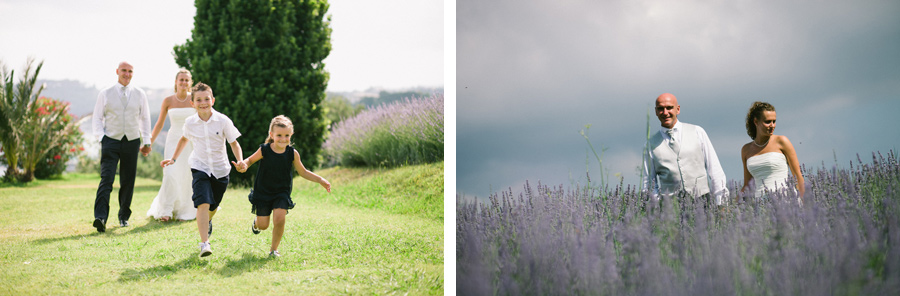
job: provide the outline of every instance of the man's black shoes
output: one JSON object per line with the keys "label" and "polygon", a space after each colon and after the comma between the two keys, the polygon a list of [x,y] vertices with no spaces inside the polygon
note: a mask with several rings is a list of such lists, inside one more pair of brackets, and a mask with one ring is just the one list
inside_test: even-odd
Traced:
{"label": "man's black shoes", "polygon": [[96,218],[93,223],[93,225],[97,230],[99,233],[105,232],[105,221],[99,218]]}

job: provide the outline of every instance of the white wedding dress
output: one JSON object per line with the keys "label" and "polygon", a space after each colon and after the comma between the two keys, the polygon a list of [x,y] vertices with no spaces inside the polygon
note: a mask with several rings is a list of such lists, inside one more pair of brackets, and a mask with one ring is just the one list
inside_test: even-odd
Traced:
{"label": "white wedding dress", "polygon": [[787,182],[789,174],[789,169],[784,154],[779,152],[770,152],[754,156],[747,159],[747,168],[755,181],[755,197],[760,198],[764,196],[766,191],[771,192],[789,187],[793,189]]}
{"label": "white wedding dress", "polygon": [[[196,210],[193,205],[192,198],[192,176],[187,158],[192,153],[192,146],[189,141],[179,154],[179,159],[173,164],[163,168],[163,180],[158,194],[153,201],[147,215],[157,219],[166,216],[181,220],[192,220],[196,218]],[[185,108],[172,108],[168,110],[168,116],[171,124],[166,137],[165,159],[171,158],[183,133],[183,126],[186,118],[196,113],[195,108],[187,107]]]}

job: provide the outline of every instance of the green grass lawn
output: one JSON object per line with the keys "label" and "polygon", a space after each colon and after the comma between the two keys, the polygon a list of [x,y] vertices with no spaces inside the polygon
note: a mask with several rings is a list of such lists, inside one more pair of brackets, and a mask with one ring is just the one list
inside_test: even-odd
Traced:
{"label": "green grass lawn", "polygon": [[[160,186],[159,180],[138,179],[132,206],[131,227],[119,227],[115,221],[108,221],[106,233],[99,233],[91,226],[98,175],[67,175],[61,180],[41,180],[21,186],[1,186],[0,192],[0,295],[36,294],[129,294],[160,295],[168,293],[217,295],[226,294],[442,294],[444,282],[443,267],[443,163],[395,169],[327,169],[316,172],[333,183],[333,193],[329,195],[317,184],[296,177],[293,198],[298,205],[288,214],[284,237],[279,248],[281,258],[271,259],[267,256],[271,239],[271,228],[255,236],[248,230],[252,216],[247,198],[249,188],[229,188],[214,220],[214,232],[211,238],[213,256],[197,258],[199,237],[195,221],[162,223],[144,216]],[[119,207],[116,199],[118,188],[114,187],[109,215],[114,218]]]}

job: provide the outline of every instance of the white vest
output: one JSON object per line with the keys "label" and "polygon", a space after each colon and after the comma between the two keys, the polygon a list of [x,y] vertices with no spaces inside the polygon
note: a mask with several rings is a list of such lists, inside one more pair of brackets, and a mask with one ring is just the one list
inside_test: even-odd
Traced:
{"label": "white vest", "polygon": [[705,159],[695,125],[681,123],[680,155],[676,155],[663,137],[661,132],[656,133],[650,140],[651,151],[656,175],[651,177],[651,182],[655,176],[658,182],[660,195],[669,196],[681,190],[699,196],[710,193]]}
{"label": "white vest", "polygon": [[140,112],[142,103],[140,98],[144,97],[143,91],[139,88],[131,87],[129,96],[126,105],[122,106],[121,97],[117,84],[102,91],[106,98],[106,103],[104,107],[104,132],[106,136],[113,139],[120,140],[125,136],[129,141],[141,138],[140,127],[141,116]]}

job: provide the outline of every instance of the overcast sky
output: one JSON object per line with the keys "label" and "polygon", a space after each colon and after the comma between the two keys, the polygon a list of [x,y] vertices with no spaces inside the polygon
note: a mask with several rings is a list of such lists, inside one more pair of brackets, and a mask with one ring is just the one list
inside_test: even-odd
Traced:
{"label": "overcast sky", "polygon": [[[871,161],[871,152],[900,148],[900,131],[896,122],[900,102],[900,1],[572,1],[497,1],[457,0],[457,191],[461,195],[483,197],[511,187],[518,193],[525,181],[563,186],[585,181],[585,162],[589,154],[592,179],[599,177],[599,168],[579,130],[591,123],[588,135],[596,148],[607,148],[602,157],[614,183],[618,172],[627,184],[637,184],[643,144],[646,139],[647,114],[657,96],[667,91],[676,95],[682,108],[679,120],[706,128],[729,180],[743,182],[740,146],[750,141],[743,126],[748,107],[756,100],[771,102],[777,109],[777,133],[791,138],[801,162],[811,168],[836,165],[846,167],[859,153],[864,161]],[[651,112],[651,132],[659,131],[660,123]]]}
{"label": "overcast sky", "polygon": [[[183,43],[190,38],[195,12],[193,1],[176,0],[134,1],[0,0],[0,59],[11,69],[20,73],[29,55],[45,62],[39,78],[54,80],[70,79],[101,87],[110,85],[116,82],[115,69],[120,61],[127,60],[135,66],[134,84],[141,87],[168,88],[172,86],[178,68],[171,54],[174,46]],[[332,17],[332,52],[324,62],[330,74],[329,91],[351,91],[377,87],[392,89],[415,87],[443,87],[443,1],[389,0],[374,1],[356,0],[330,1],[329,13]]]}

